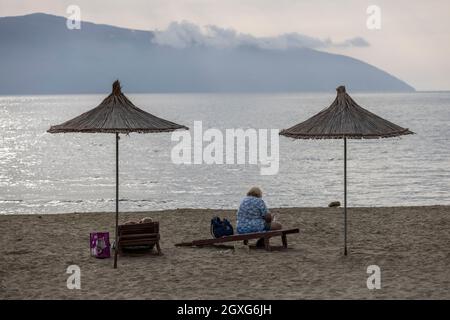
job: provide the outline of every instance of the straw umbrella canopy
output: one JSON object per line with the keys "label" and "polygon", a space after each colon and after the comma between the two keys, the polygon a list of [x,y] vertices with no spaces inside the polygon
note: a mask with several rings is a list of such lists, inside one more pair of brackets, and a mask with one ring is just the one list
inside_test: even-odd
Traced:
{"label": "straw umbrella canopy", "polygon": [[327,108],[305,121],[291,127],[280,132],[281,135],[297,139],[344,139],[344,254],[347,255],[347,139],[372,139],[394,137],[403,135],[414,134],[409,129],[401,127],[378,116],[361,107],[347,94],[344,85],[337,88],[337,96],[333,103]]}
{"label": "straw umbrella canopy", "polygon": [[[119,188],[119,134],[127,134],[132,132],[145,133],[170,132],[179,129],[189,129],[186,127],[155,116],[136,107],[121,91],[121,87],[118,80],[112,84],[112,92],[109,96],[105,98],[99,106],[59,125],[51,126],[48,132],[53,133],[82,132],[80,133],[113,133],[116,137],[116,205],[115,230],[116,246],[117,244],[118,220],[119,204],[118,206]],[[114,268],[117,268],[117,249],[116,247],[114,259]]]}

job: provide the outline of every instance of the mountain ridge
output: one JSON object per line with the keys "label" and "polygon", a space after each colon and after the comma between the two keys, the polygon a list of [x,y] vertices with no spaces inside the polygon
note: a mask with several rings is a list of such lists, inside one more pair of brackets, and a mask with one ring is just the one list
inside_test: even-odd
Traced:
{"label": "mountain ridge", "polygon": [[113,80],[119,78],[130,92],[138,93],[199,92],[316,92],[329,91],[344,83],[351,91],[384,92],[413,92],[414,88],[389,73],[355,58],[308,48],[264,49],[248,46],[221,49],[201,46],[193,46],[180,49],[153,43],[154,32],[82,21],[81,30],[70,30],[66,28],[66,18],[42,13],[0,18],[0,42],[3,48],[0,52],[0,68],[5,71],[0,75],[0,94],[54,94],[99,93],[108,91]]}

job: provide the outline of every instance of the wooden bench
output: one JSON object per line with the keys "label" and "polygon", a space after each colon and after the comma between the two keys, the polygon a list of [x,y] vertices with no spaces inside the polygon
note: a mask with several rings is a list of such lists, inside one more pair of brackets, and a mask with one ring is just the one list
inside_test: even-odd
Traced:
{"label": "wooden bench", "polygon": [[248,245],[248,241],[253,239],[257,239],[264,238],[264,243],[266,251],[270,251],[271,249],[269,242],[270,238],[280,236],[282,240],[283,248],[287,248],[287,234],[299,233],[299,228],[293,229],[278,230],[262,232],[255,233],[237,234],[229,236],[225,236],[220,238],[210,239],[196,240],[189,242],[184,242],[175,244],[175,246],[195,246],[200,247],[213,245],[236,241],[243,241],[245,245]]}
{"label": "wooden bench", "polygon": [[143,223],[120,225],[118,227],[118,240],[117,249],[119,254],[122,254],[124,248],[136,248],[148,246],[151,250],[156,245],[158,255],[162,255],[161,249],[159,243],[160,238],[159,229],[159,222],[151,222],[147,223]]}

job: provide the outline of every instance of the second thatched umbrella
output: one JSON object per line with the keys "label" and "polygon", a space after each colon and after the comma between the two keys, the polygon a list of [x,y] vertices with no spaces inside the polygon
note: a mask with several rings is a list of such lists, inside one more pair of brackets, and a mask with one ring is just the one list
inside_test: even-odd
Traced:
{"label": "second thatched umbrella", "polygon": [[307,120],[287,129],[281,131],[280,135],[298,139],[344,139],[344,254],[347,255],[347,151],[347,138],[352,139],[370,139],[394,137],[413,133],[408,128],[403,128],[376,115],[361,107],[347,94],[344,85],[337,88],[337,97],[330,106]]}
{"label": "second thatched umbrella", "polygon": [[[103,101],[99,106],[59,125],[52,126],[48,131],[50,133],[65,133],[70,132],[93,133],[114,133],[116,136],[116,202],[115,235],[117,245],[118,220],[119,204],[118,205],[119,191],[119,133],[126,134],[133,132],[144,133],[169,132],[179,129],[188,129],[187,127],[159,118],[136,107],[121,91],[121,87],[118,80],[113,83],[112,93],[107,97]],[[117,248],[114,257],[114,268],[117,268]]]}

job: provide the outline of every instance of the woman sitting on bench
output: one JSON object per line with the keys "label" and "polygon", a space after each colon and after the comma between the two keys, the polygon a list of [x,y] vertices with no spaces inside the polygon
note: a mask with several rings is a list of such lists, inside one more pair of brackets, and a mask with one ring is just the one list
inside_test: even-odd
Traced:
{"label": "woman sitting on bench", "polygon": [[262,198],[262,191],[257,187],[253,187],[248,192],[246,197],[241,202],[237,215],[237,232],[241,234],[244,233],[260,232],[272,230],[280,230],[282,227],[280,223],[273,221],[273,217],[269,212]]}

